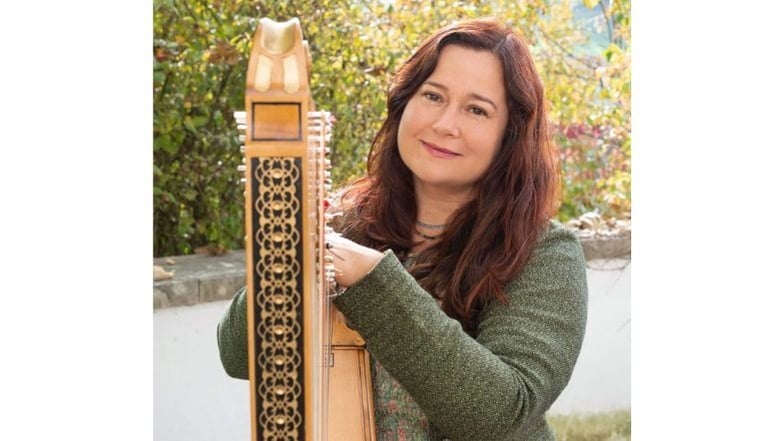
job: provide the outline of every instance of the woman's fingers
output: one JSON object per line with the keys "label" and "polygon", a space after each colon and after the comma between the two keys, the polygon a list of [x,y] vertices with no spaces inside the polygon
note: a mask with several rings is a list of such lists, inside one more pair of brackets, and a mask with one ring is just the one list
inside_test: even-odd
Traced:
{"label": "woman's fingers", "polygon": [[326,248],[327,252],[334,256],[333,263],[335,270],[335,280],[339,286],[347,287],[351,286],[371,271],[384,255],[381,252],[358,244],[344,237],[337,233],[329,233],[325,236]]}

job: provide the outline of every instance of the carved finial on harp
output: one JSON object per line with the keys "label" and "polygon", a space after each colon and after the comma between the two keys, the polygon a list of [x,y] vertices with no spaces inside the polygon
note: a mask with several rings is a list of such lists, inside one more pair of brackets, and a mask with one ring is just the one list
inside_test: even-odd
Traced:
{"label": "carved finial on harp", "polygon": [[302,39],[299,26],[299,21],[296,17],[285,22],[279,23],[265,17],[260,22],[265,31],[262,36],[262,40],[258,42],[265,49],[271,53],[276,54],[281,54],[292,49],[295,42]]}
{"label": "carved finial on harp", "polygon": [[267,92],[277,90],[290,94],[300,92],[307,83],[308,59],[309,55],[307,45],[303,40],[303,36],[299,20],[296,18],[280,23],[267,18],[262,18],[257,26],[253,39],[252,50],[249,61],[249,73],[246,86],[259,92]]}

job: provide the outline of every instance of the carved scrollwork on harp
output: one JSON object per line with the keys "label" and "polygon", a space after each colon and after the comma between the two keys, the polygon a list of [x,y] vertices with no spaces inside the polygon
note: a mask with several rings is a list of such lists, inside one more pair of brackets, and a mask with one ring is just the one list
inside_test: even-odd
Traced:
{"label": "carved scrollwork on harp", "polygon": [[314,111],[308,83],[310,64],[309,53],[297,18],[281,24],[262,18],[253,37],[246,81],[245,112],[234,112],[242,145],[243,163],[239,168],[245,188],[246,261],[247,265],[249,378],[251,386],[252,440],[350,441],[375,441],[369,359],[362,338],[346,326],[339,313],[331,308],[327,293],[334,271],[324,253],[325,212],[323,203],[331,187],[328,155],[331,135],[331,116],[328,112]]}

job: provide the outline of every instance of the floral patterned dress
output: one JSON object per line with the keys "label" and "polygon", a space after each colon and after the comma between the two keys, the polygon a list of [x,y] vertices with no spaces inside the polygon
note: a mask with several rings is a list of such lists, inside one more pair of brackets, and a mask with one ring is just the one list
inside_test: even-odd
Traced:
{"label": "floral patterned dress", "polygon": [[[377,441],[429,441],[434,438],[430,435],[430,427],[426,416],[408,392],[383,367],[377,360],[372,359],[372,365]],[[407,270],[412,265],[416,256],[411,254],[403,263]]]}
{"label": "floral patterned dress", "polygon": [[372,363],[377,441],[430,441],[429,430],[429,424],[426,416],[408,392],[389,374],[377,360],[373,359]]}

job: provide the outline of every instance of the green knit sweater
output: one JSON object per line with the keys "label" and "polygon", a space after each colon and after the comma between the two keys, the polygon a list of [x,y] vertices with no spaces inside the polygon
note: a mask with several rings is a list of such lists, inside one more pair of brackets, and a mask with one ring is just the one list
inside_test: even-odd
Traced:
{"label": "green knit sweater", "polygon": [[[454,441],[502,441],[555,440],[544,415],[568,382],[582,345],[587,313],[587,287],[584,258],[580,244],[573,234],[556,222],[551,222],[529,261],[515,280],[506,287],[509,305],[492,302],[480,313],[476,339],[464,332],[459,322],[446,316],[433,297],[423,290],[389,250],[373,270],[333,302],[366,341],[371,354],[413,398],[425,414],[435,434],[432,439],[450,439]],[[245,293],[243,288],[228,306],[218,328],[218,342],[221,360],[227,373],[235,378],[248,378]]]}

